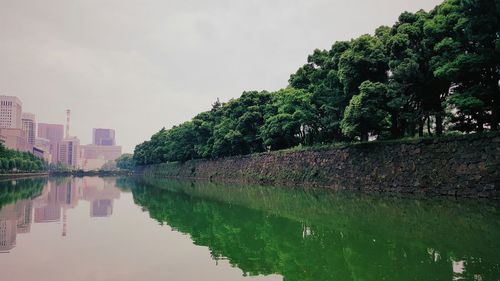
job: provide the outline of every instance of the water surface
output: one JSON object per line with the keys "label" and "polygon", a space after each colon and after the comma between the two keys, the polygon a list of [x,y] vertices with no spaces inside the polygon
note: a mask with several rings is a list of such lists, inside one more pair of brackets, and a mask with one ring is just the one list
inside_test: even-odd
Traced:
{"label": "water surface", "polygon": [[497,202],[471,200],[402,198],[326,191],[255,186],[227,185],[210,183],[148,179],[84,177],[0,181],[0,280],[294,280],[500,280],[500,213]]}

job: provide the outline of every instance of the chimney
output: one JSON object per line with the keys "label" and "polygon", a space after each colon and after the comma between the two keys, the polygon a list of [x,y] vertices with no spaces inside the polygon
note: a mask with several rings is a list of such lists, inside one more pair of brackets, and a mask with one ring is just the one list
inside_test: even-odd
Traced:
{"label": "chimney", "polygon": [[66,123],[66,138],[69,138],[70,121],[70,116],[71,112],[68,108],[66,111],[66,118],[67,116]]}

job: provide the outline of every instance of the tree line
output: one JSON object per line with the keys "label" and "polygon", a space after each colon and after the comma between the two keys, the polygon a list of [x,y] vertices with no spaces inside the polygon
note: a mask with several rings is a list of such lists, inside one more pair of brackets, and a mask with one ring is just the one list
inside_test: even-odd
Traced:
{"label": "tree line", "polygon": [[30,153],[26,152],[21,152],[5,148],[1,143],[0,146],[0,172],[7,172],[9,173],[14,171],[19,172],[28,172],[43,171],[47,170],[48,165],[45,161],[37,157]]}
{"label": "tree line", "polygon": [[283,149],[301,145],[309,145],[348,141],[366,141],[370,139],[394,139],[426,135],[437,136],[447,132],[473,133],[487,131],[498,131],[500,116],[500,2],[496,0],[446,0],[429,12],[421,10],[415,13],[403,12],[392,27],[382,26],[376,29],[373,35],[366,34],[352,40],[335,42],[330,50],[315,50],[307,59],[307,63],[290,76],[288,87],[275,92],[261,91],[246,91],[238,98],[222,103],[217,100],[209,111],[198,114],[191,120],[168,129],[163,128],[148,140],[136,146],[133,159],[136,164],[143,165],[200,158],[213,158]]}

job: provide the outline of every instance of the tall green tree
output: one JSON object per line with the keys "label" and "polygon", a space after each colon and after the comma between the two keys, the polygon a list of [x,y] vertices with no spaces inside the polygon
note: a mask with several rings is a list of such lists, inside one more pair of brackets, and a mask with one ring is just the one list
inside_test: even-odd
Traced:
{"label": "tall green tree", "polygon": [[223,113],[222,106],[218,99],[212,106],[212,109],[209,111],[203,112],[197,115],[192,119],[194,127],[196,134],[196,138],[194,148],[197,154],[198,155],[203,158],[209,158],[213,156],[214,134],[215,126],[219,123],[222,117]]}
{"label": "tall green tree", "polygon": [[499,110],[500,50],[499,46],[500,6],[496,0],[447,0],[433,10],[431,19],[426,23],[425,30],[429,38],[433,39],[435,55],[432,61],[435,76],[451,81],[450,95],[445,103],[452,110],[452,121],[455,125],[455,129],[466,132],[475,131],[482,132],[487,124],[493,130],[498,130],[498,114]]}
{"label": "tall green tree", "polygon": [[132,170],[133,169],[135,165],[134,164],[133,155],[128,153],[125,153],[123,154],[115,160],[116,164],[116,166],[120,169],[128,170]]}
{"label": "tall green tree", "polygon": [[315,50],[313,54],[308,56],[308,63],[300,68],[296,73],[291,75],[289,82],[291,87],[305,90],[313,95],[312,100],[313,105],[316,109],[317,115],[318,133],[315,140],[317,142],[327,142],[344,140],[340,128],[340,121],[342,120],[343,112],[349,101],[350,97],[344,94],[343,84],[339,80],[339,62],[342,54],[349,49],[350,42],[340,41],[334,44],[329,51]]}
{"label": "tall green tree", "polygon": [[389,68],[388,64],[388,60],[382,39],[378,37],[370,35],[363,35],[358,38],[351,41],[349,49],[342,53],[339,62],[339,75],[340,81],[343,85],[344,92],[349,98],[359,93],[359,87],[364,81],[381,82],[386,82],[388,77],[388,72]]}
{"label": "tall green tree", "polygon": [[443,131],[443,120],[444,110],[441,104],[448,93],[450,82],[445,79],[439,78],[434,75],[430,62],[434,54],[433,50],[425,45],[432,45],[434,41],[425,36],[424,27],[429,18],[429,14],[423,11],[415,13],[403,12],[391,29],[390,36],[387,41],[386,46],[389,56],[390,75],[389,80],[389,93],[392,98],[389,104],[391,115],[391,133],[394,138],[401,137],[405,135],[414,135],[417,128],[419,135],[423,135],[424,124],[427,120],[429,134],[431,127],[431,117],[434,116],[434,130],[439,136]]}
{"label": "tall green tree", "polygon": [[385,130],[387,130],[390,124],[389,119],[389,114],[384,108],[388,99],[387,95],[388,91],[387,87],[384,83],[365,81],[359,86],[360,93],[353,96],[348,106],[345,111],[343,119],[341,123],[342,132],[350,137],[357,137],[363,141],[368,141],[369,135],[379,135]]}
{"label": "tall green tree", "polygon": [[217,125],[215,125],[213,133],[213,148],[212,155],[216,157],[261,152],[265,150],[262,138],[260,136],[260,128],[264,123],[264,117],[267,106],[271,99],[271,95],[267,92],[248,91],[250,92],[244,92],[240,98],[231,100],[222,106],[222,116]]}
{"label": "tall green tree", "polygon": [[312,95],[306,91],[292,88],[286,88],[272,94],[272,102],[269,107],[261,133],[264,144],[272,150],[287,148],[300,144],[311,144],[317,131],[317,125],[315,122],[315,109],[311,102]]}

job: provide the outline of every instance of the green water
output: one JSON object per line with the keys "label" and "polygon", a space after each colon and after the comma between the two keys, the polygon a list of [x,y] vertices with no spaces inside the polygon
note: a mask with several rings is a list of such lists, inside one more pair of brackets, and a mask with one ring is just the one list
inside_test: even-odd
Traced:
{"label": "green water", "polygon": [[[27,224],[26,206],[31,206],[30,232],[18,235],[17,245],[0,255],[0,272],[9,274],[10,280],[181,280],[435,280],[500,280],[500,211],[498,202],[441,198],[435,199],[390,197],[378,194],[359,194],[313,190],[220,184],[152,179],[114,178],[85,178],[81,179],[59,178],[60,179],[0,182],[0,223],[8,221],[8,213],[14,210],[25,210],[17,216],[16,225],[22,225],[19,218],[23,218]],[[46,275],[58,268],[71,266],[74,259],[90,258],[66,275]],[[24,272],[34,264],[38,264],[34,276]],[[60,216],[53,216],[54,210],[59,210]],[[44,259],[37,257],[41,252],[46,254]],[[44,248],[56,249],[45,253]]]}

